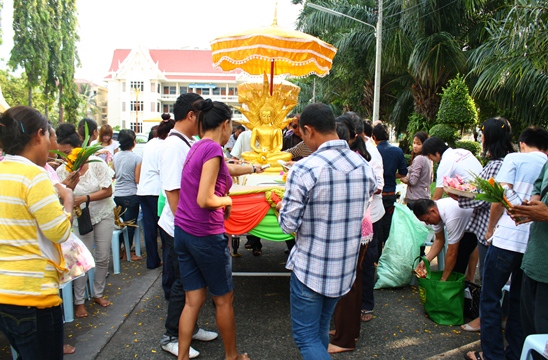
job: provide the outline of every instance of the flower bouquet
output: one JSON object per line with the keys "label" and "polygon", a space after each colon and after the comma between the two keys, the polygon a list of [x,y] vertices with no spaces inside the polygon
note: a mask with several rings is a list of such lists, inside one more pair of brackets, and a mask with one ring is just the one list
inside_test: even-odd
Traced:
{"label": "flower bouquet", "polygon": [[89,140],[89,132],[87,124],[85,124],[85,138],[81,148],[74,148],[70,154],[66,154],[62,152],[58,151],[52,151],[61,156],[68,172],[79,171],[84,164],[92,162],[97,162],[102,160],[89,160],[89,157],[94,154],[98,151],[102,149],[102,145],[98,143],[94,145],[88,146]]}
{"label": "flower bouquet", "polygon": [[449,178],[448,176],[444,176],[443,179],[444,188],[445,192],[456,195],[470,198],[474,198],[476,195],[476,190],[477,190],[475,185],[471,183],[466,183],[462,177],[456,174],[455,178]]}
{"label": "flower bouquet", "polygon": [[[511,208],[515,205],[521,205],[521,200],[517,194],[509,187],[501,185],[492,178],[486,180],[473,173],[474,177],[473,183],[481,192],[476,197],[477,200],[481,200],[492,203],[501,203],[505,209],[511,212]],[[515,218],[516,223],[520,221],[520,218]]]}

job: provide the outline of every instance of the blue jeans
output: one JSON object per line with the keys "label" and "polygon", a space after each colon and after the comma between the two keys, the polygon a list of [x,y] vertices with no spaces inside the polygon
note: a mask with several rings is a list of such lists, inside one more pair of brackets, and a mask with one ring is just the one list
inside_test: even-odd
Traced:
{"label": "blue jeans", "polygon": [[[485,267],[483,271],[482,288],[480,302],[481,340],[484,360],[497,360],[502,359],[515,360],[519,359],[525,338],[520,317],[520,297],[523,273],[521,269],[522,253],[502,249],[492,245],[488,248],[485,260]],[[512,275],[509,302],[509,311],[506,326],[505,335],[508,344],[505,350],[501,326],[502,318],[502,311],[500,301],[502,297],[502,288]]]}
{"label": "blue jeans", "polygon": [[[158,236],[158,225],[157,225],[159,218],[157,214],[158,204],[158,196],[151,196],[138,196],[139,201],[143,215],[143,230],[147,255],[146,261],[148,269],[154,269],[160,266],[162,262],[159,255],[157,238]],[[162,242],[162,248],[165,249],[165,244]]]}
{"label": "blue jeans", "polygon": [[315,360],[332,359],[326,350],[329,344],[329,329],[330,321],[339,297],[335,298],[327,297],[313,291],[305,285],[292,273],[290,280],[290,298],[292,329],[294,339],[302,355],[304,360]]}
{"label": "blue jeans", "polygon": [[63,359],[63,323],[61,306],[57,306],[50,308],[40,309],[33,307],[0,304],[0,330],[4,333],[10,344],[19,354],[19,359],[39,359],[52,360]]}
{"label": "blue jeans", "polygon": [[[130,196],[117,196],[113,198],[117,206],[121,206],[122,207],[121,211],[123,220],[125,222],[132,220],[134,221],[135,225],[137,225],[137,220],[139,213],[139,201],[137,195]],[[134,235],[136,228],[132,226],[128,226],[128,234],[130,250],[133,245],[133,241]],[[122,234],[120,234],[120,244],[124,243],[124,239]]]}

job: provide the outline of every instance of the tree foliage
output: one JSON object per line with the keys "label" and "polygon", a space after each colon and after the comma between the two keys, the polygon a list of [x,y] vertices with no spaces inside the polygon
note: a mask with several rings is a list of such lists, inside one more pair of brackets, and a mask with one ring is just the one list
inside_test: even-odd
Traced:
{"label": "tree foliage", "polygon": [[46,75],[49,58],[48,44],[50,37],[48,32],[50,28],[49,23],[49,14],[47,0],[37,0],[33,1],[23,0],[14,0],[13,4],[14,8],[13,22],[14,38],[14,44],[8,64],[14,68],[20,67],[24,69],[27,76],[28,84],[28,105],[32,107],[32,90],[41,84],[42,78]]}
{"label": "tree foliage", "polygon": [[467,129],[476,124],[477,124],[478,114],[475,103],[469,93],[468,88],[462,76],[458,74],[456,77],[448,82],[448,86],[444,88],[441,97],[441,101],[439,109],[437,113],[437,122],[443,124],[453,126],[461,130],[461,136],[465,129]]}
{"label": "tree foliage", "polygon": [[455,143],[458,138],[458,134],[456,129],[452,126],[445,124],[436,124],[430,129],[429,134],[431,136],[435,136],[441,139],[442,141],[446,142],[449,146],[454,147]]}
{"label": "tree foliage", "polygon": [[471,54],[469,61],[472,74],[478,77],[472,92],[473,96],[482,97],[491,101],[506,111],[508,117],[512,119],[523,127],[531,124],[548,125],[548,51],[548,8],[546,1],[536,0],[516,0],[504,5],[488,23],[487,30],[489,38]]}
{"label": "tree foliage", "polygon": [[14,40],[14,46],[11,52],[9,64],[13,69],[20,67],[24,69],[28,80],[28,105],[33,106],[33,91],[39,88],[44,112],[48,117],[55,100],[59,100],[59,108],[61,122],[63,118],[63,109],[67,106],[67,112],[72,116],[77,117],[78,105],[78,93],[74,83],[75,66],[79,62],[76,50],[76,44],[79,39],[77,32],[77,19],[76,0],[14,0],[14,13],[13,28],[15,33]]}

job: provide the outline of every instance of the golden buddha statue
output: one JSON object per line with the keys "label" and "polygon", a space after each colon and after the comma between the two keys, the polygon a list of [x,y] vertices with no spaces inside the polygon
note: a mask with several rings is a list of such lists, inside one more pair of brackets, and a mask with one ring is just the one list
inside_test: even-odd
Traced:
{"label": "golden buddha statue", "polygon": [[242,153],[242,158],[248,162],[271,165],[265,172],[275,173],[283,170],[277,160],[290,161],[292,157],[291,153],[282,152],[283,139],[282,130],[292,119],[286,119],[287,114],[297,105],[297,99],[300,88],[291,84],[274,84],[273,94],[270,94],[268,80],[265,74],[262,89],[257,89],[257,84],[249,83],[241,84],[238,88],[239,102],[248,108],[236,107],[249,121],[241,123],[252,130],[250,147],[254,150]]}

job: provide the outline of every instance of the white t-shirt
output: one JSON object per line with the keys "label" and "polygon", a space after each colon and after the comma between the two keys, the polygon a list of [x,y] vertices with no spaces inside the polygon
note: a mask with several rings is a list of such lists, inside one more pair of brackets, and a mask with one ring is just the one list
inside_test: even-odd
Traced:
{"label": "white t-shirt", "polygon": [[137,195],[142,196],[159,196],[161,189],[161,182],[159,172],[159,155],[162,149],[164,140],[159,138],[153,138],[143,146],[143,152],[140,177],[137,191]]}
{"label": "white t-shirt", "polygon": [[443,232],[445,227],[447,234],[447,244],[455,244],[460,241],[471,218],[474,209],[464,209],[459,207],[458,201],[448,197],[436,201],[441,220],[438,224],[433,226],[435,233]]}
{"label": "white t-shirt", "polygon": [[[111,157],[113,157],[115,153],[115,150],[119,148],[119,142],[115,140],[113,140],[110,145],[106,146],[103,146],[103,149],[105,149],[109,151],[111,155]],[[98,143],[98,140],[95,140],[91,142],[90,145],[93,145]]]}
{"label": "white t-shirt", "polygon": [[234,157],[241,159],[241,155],[243,152],[252,151],[252,149],[250,145],[251,141],[251,137],[252,131],[250,130],[246,130],[239,135],[230,154]]}
{"label": "white t-shirt", "polygon": [[[505,157],[495,180],[498,182],[512,184],[514,190],[522,200],[529,200],[534,187],[534,183],[548,158],[544,153],[537,151],[525,153],[515,153],[509,154]],[[516,225],[509,215],[504,211],[496,226],[492,242],[492,244],[499,248],[520,253],[524,253],[526,249],[529,236],[529,231],[531,223]]]}
{"label": "white t-shirt", "polygon": [[[369,163],[372,167],[376,176],[377,188],[382,190],[384,186],[384,173],[383,166],[382,157],[375,145],[369,141],[365,141],[367,151],[371,154],[371,160]],[[385,214],[385,210],[382,201],[382,195],[380,192],[379,194],[375,194],[371,197],[370,212],[372,222],[374,223],[380,220]]]}
{"label": "white t-shirt", "polygon": [[[192,145],[194,140],[179,132],[174,129],[172,129],[162,145],[159,156],[159,170],[162,190],[169,191],[180,189],[181,184],[182,172],[186,157],[190,148],[182,139],[177,136],[171,135],[173,133],[179,133]],[[174,215],[171,210],[166,195],[166,203],[162,211],[158,224],[165,232],[174,238]]]}
{"label": "white t-shirt", "polygon": [[453,178],[457,175],[461,176],[465,181],[474,179],[472,173],[479,175],[483,168],[479,160],[469,151],[461,148],[456,149],[448,148],[443,154],[440,161],[437,172],[436,187],[438,188],[443,187],[443,177],[446,176]]}

